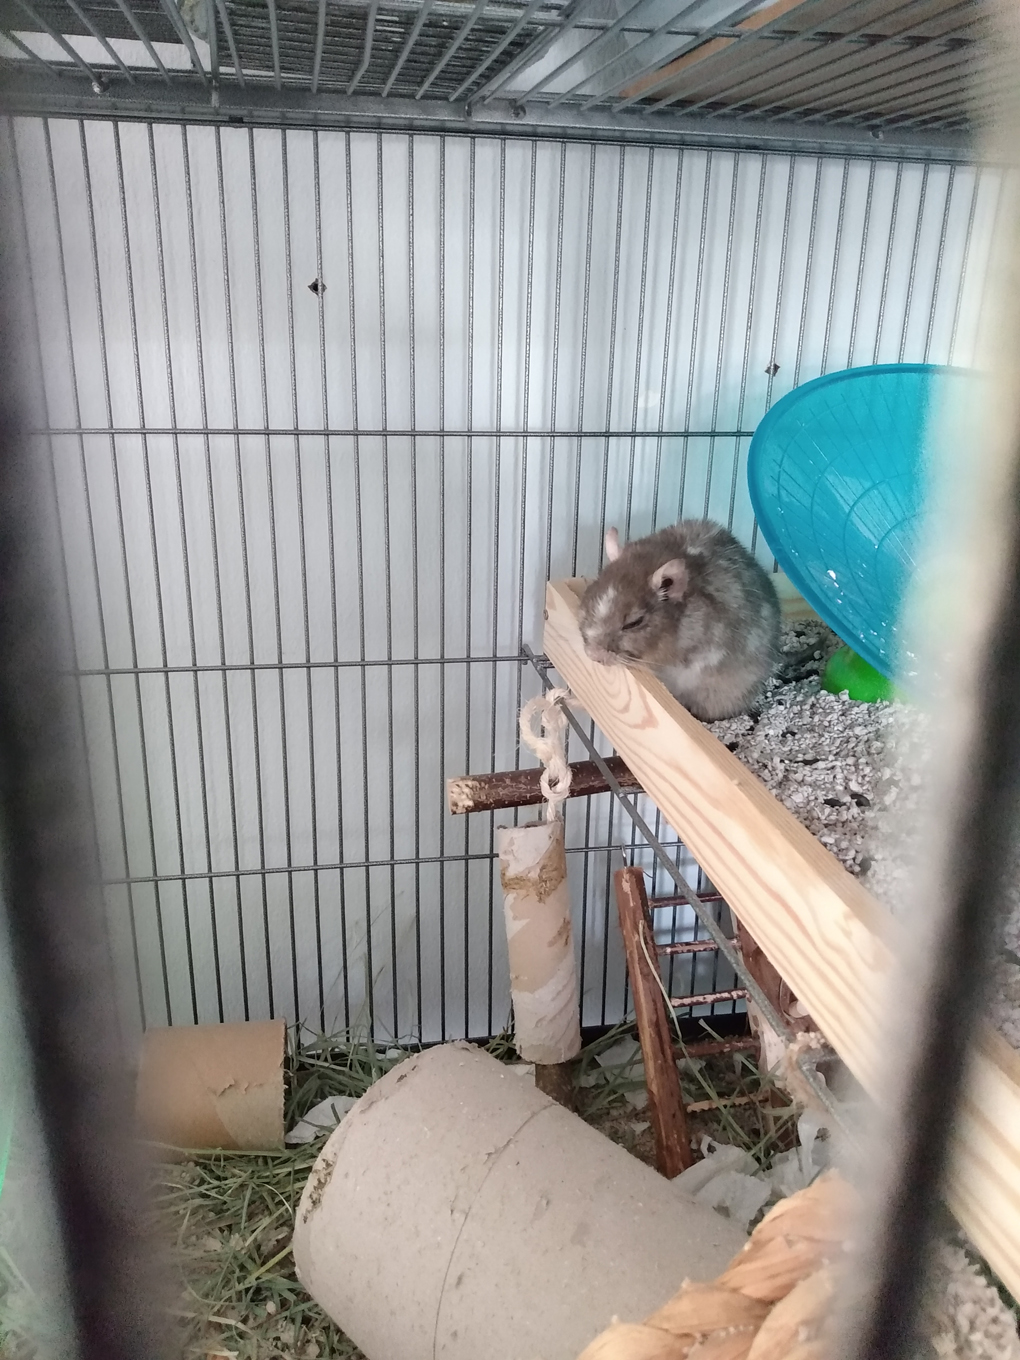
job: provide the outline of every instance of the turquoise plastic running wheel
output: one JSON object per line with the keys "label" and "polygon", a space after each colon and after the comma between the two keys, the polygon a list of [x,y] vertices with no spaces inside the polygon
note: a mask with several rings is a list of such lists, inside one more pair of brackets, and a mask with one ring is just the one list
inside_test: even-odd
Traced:
{"label": "turquoise plastic running wheel", "polygon": [[898,661],[898,620],[905,589],[915,568],[916,536],[925,487],[925,431],[929,411],[959,383],[973,384],[976,375],[966,370],[917,364],[869,366],[837,372],[803,384],[781,399],[761,420],[749,446],[748,475],[750,497],[762,534],[784,572],[827,625],[880,673],[891,678]]}

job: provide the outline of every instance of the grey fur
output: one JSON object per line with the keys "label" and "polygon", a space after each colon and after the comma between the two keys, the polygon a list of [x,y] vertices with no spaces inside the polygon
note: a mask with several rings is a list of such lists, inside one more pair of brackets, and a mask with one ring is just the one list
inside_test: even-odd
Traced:
{"label": "grey fur", "polygon": [[579,624],[587,653],[596,661],[646,666],[692,714],[705,722],[734,716],[751,708],[779,656],[779,601],[768,574],[724,527],[706,520],[686,520],[646,538],[627,544],[588,587],[581,602]]}

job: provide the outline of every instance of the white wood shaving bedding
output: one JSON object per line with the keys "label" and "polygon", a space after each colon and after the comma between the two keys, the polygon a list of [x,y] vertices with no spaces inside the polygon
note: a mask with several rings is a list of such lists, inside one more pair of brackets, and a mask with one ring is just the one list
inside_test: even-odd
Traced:
{"label": "white wood shaving bedding", "polygon": [[1004,1305],[998,1293],[960,1248],[944,1244],[939,1249],[934,1266],[928,1318],[928,1328],[935,1354],[941,1358],[957,1357],[961,1360],[1020,1360],[1020,1340],[1015,1317]]}
{"label": "white wood shaving bedding", "polygon": [[[909,875],[911,814],[917,809],[920,784],[916,744],[924,740],[924,715],[904,704],[854,702],[846,694],[833,696],[820,688],[820,673],[840,642],[823,623],[813,619],[788,626],[783,635],[783,658],[757,713],[706,725],[757,776],[781,803],[894,913],[899,906],[902,885]],[[1020,1049],[1020,885],[1005,932],[1004,955],[997,968],[990,1009],[991,1020],[1014,1048]],[[894,828],[888,812],[896,812]]]}

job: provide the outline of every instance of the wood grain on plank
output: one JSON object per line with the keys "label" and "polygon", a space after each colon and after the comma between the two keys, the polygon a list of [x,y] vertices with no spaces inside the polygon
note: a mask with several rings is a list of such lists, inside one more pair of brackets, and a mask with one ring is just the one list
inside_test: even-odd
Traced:
{"label": "wood grain on plank", "polygon": [[579,589],[568,582],[548,586],[545,650],[573,692],[611,740],[638,780],[809,1011],[853,1072],[866,1086],[879,1065],[884,1037],[877,1008],[879,985],[891,966],[890,919],[868,893],[732,754],[676,701],[654,677],[619,666],[600,666],[585,655],[576,620]]}
{"label": "wood grain on plank", "polygon": [[[741,921],[743,921],[864,1088],[878,1096],[888,1071],[883,1052],[892,1040],[885,1016],[896,929],[890,915],[703,725],[693,718],[654,677],[619,666],[599,666],[585,655],[576,622],[578,601],[585,582],[551,582],[547,591],[545,650],[565,681],[611,741]],[[1020,1294],[1020,1055],[986,1025],[976,1048],[967,1094],[960,1115],[947,1200],[963,1227],[1014,1295]]]}
{"label": "wood grain on plank", "polygon": [[1020,1297],[1020,1055],[989,1025],[984,1026],[977,1045],[967,1089],[959,1117],[947,1196],[948,1203],[962,1226],[1013,1294]]}

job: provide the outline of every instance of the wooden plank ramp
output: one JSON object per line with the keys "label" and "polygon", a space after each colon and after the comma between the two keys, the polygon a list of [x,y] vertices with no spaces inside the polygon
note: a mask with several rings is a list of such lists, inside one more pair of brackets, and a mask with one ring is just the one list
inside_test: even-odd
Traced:
{"label": "wooden plank ramp", "polygon": [[[884,1017],[897,928],[890,915],[746,768],[648,673],[591,662],[584,652],[576,615],[584,581],[561,581],[547,585],[545,652],[580,703],[585,707],[731,907],[796,993],[830,1042],[865,1089],[876,1095],[885,1071],[883,1052],[896,1033]],[[1020,1055],[986,1025],[976,1047],[971,1080],[956,1136],[956,1157],[949,1185],[949,1203],[961,1224],[1014,1295],[1020,1295]]]}

